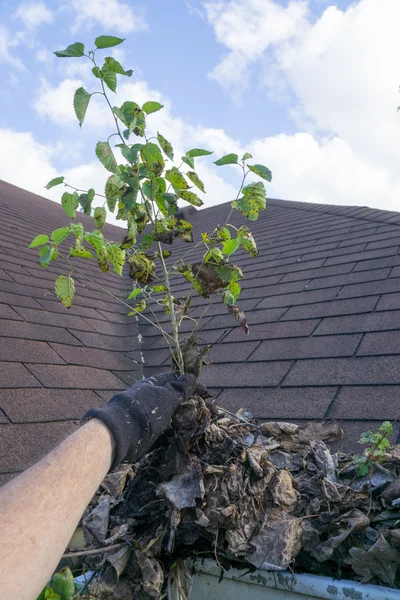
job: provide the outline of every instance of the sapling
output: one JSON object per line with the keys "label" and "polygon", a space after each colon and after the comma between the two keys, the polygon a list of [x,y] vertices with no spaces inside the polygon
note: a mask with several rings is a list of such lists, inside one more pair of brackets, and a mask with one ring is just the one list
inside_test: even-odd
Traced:
{"label": "sapling", "polygon": [[[266,208],[266,193],[262,180],[245,185],[248,175],[252,173],[264,180],[271,181],[271,171],[261,164],[248,164],[252,157],[247,151],[240,160],[236,153],[227,154],[214,162],[216,166],[234,165],[240,169],[242,177],[237,196],[231,203],[226,223],[216,227],[210,232],[204,232],[198,240],[193,239],[192,225],[178,215],[178,201],[201,207],[204,203],[195,190],[205,191],[204,184],[196,171],[196,159],[214,154],[210,150],[195,148],[188,150],[175,165],[173,145],[159,132],[151,132],[151,115],[164,107],[159,102],[150,100],[140,106],[133,100],[126,101],[120,106],[113,106],[109,95],[116,92],[118,76],[131,78],[133,70],[126,70],[115,58],[107,56],[100,62],[98,52],[121,44],[124,40],[114,36],[103,35],[95,38],[93,50],[86,51],[83,43],[77,42],[54,54],[58,57],[91,61],[94,87],[89,91],[82,87],[76,90],[73,101],[76,116],[81,128],[92,98],[95,94],[102,96],[112,114],[115,130],[104,140],[96,143],[95,154],[109,174],[103,194],[92,188],[85,190],[76,188],[62,176],[52,179],[45,187],[49,189],[62,184],[67,188],[61,196],[62,207],[72,221],[69,225],[55,230],[49,234],[40,234],[30,243],[30,248],[39,247],[41,267],[46,268],[51,262],[62,259],[70,266],[70,274],[58,276],[55,282],[55,293],[66,308],[71,306],[76,292],[73,274],[77,272],[89,279],[76,263],[75,258],[93,260],[96,255],[100,270],[106,272],[111,268],[121,276],[126,263],[129,267],[129,274],[135,283],[127,299],[116,298],[129,309],[129,316],[138,316],[158,328],[171,351],[173,362],[181,373],[200,368],[199,360],[189,361],[188,341],[184,347],[179,330],[183,321],[190,318],[193,322],[191,344],[197,348],[197,333],[199,322],[189,314],[193,290],[205,298],[219,297],[247,334],[248,328],[245,315],[237,304],[241,288],[242,269],[230,259],[241,246],[253,257],[259,254],[254,239],[247,226],[235,227],[229,222],[233,211],[239,211],[251,221],[257,220],[260,211]],[[200,262],[191,263],[188,259],[191,252],[185,253],[185,262],[181,257],[169,268],[165,259],[171,255],[169,248],[177,238],[192,245],[193,249],[204,248]],[[121,242],[107,240],[102,232],[107,216],[107,210],[126,225],[126,235]],[[171,274],[179,275],[191,283],[192,289],[187,296],[178,299],[172,294]],[[94,218],[95,229],[86,232],[81,223],[74,222],[77,209]],[[172,329],[171,334],[162,327],[153,309],[160,306],[168,314]],[[68,238],[73,240],[68,254],[60,250],[60,244]],[[93,207],[95,199],[100,199],[102,205]]]}

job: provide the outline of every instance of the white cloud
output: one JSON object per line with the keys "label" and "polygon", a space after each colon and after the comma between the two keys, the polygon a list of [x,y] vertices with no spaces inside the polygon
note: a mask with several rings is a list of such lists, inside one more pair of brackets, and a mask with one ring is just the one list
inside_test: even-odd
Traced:
{"label": "white cloud", "polygon": [[282,135],[255,141],[254,146],[274,173],[274,191],[279,197],[337,204],[362,204],[395,210],[400,208],[400,115],[395,111],[399,103],[398,24],[400,17],[400,3],[396,0],[358,0],[342,11],[336,6],[328,6],[317,20],[307,12],[307,2],[294,0],[285,8],[275,0],[220,0],[204,4],[208,20],[214,29],[216,38],[229,52],[216,66],[211,75],[224,87],[230,89],[233,99],[250,84],[264,85],[269,98],[285,105],[299,131],[296,135]]}
{"label": "white cloud", "polygon": [[0,24],[0,62],[6,63],[11,65],[19,69],[24,69],[24,65],[20,58],[16,57],[10,53],[10,49],[17,45],[11,34],[7,28]]}
{"label": "white cloud", "polygon": [[84,29],[89,29],[96,25],[100,25],[105,28],[106,32],[111,30],[123,33],[145,30],[148,28],[141,9],[137,5],[133,8],[128,4],[115,0],[74,0],[70,0],[67,6],[74,9],[76,16],[72,31],[75,32]]}
{"label": "white cloud", "polygon": [[298,1],[290,2],[286,8],[271,0],[219,0],[204,3],[207,19],[214,28],[216,39],[230,51],[210,73],[210,77],[226,87],[234,88],[236,94],[247,86],[249,64],[261,58],[268,48],[287,41],[294,37],[306,22],[307,6],[307,1]]}
{"label": "white cloud", "polygon": [[41,25],[51,23],[54,19],[54,14],[46,7],[45,3],[41,1],[39,2],[31,1],[33,2],[24,2],[19,5],[13,16],[20,19],[28,30],[32,30],[37,28]]}

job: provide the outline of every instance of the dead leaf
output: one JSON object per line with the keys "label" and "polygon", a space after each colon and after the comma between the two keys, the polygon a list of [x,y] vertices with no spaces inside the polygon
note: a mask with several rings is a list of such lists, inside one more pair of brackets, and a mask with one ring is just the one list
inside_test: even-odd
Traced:
{"label": "dead leaf", "polygon": [[196,506],[196,499],[201,499],[203,495],[201,477],[196,469],[192,465],[188,465],[184,472],[177,474],[168,482],[159,484],[157,491],[158,494],[163,494],[172,504],[176,509],[182,509]]}
{"label": "dead leaf", "polygon": [[275,503],[288,512],[292,512],[296,506],[297,502],[297,495],[293,487],[292,478],[289,472],[285,470],[282,470],[277,472],[271,483],[272,495]]}
{"label": "dead leaf", "polygon": [[271,509],[268,513],[266,521],[262,530],[256,537],[251,540],[251,545],[255,547],[255,551],[245,559],[258,568],[268,570],[279,570],[286,569],[301,549],[302,531],[302,525],[301,520],[293,517],[280,508],[278,509]]}
{"label": "dead leaf", "polygon": [[116,580],[118,580],[120,576],[124,571],[128,563],[129,559],[131,555],[131,548],[128,546],[124,546],[113,554],[106,554],[105,562],[111,565],[115,571],[116,576]]}
{"label": "dead leaf", "polygon": [[329,535],[328,540],[322,542],[310,551],[310,554],[320,562],[324,562],[332,557],[334,551],[351,533],[365,529],[369,525],[369,521],[368,517],[358,510],[356,509],[343,515],[338,519],[332,523],[333,527]]}
{"label": "dead leaf", "polygon": [[379,535],[377,542],[367,551],[357,548],[351,548],[349,552],[352,558],[351,564],[354,571],[361,576],[361,581],[365,583],[369,581],[376,576],[381,581],[393,587],[395,579],[397,568],[400,562],[400,553],[391,547],[382,535]]}
{"label": "dead leaf", "polygon": [[133,473],[132,466],[128,464],[121,466],[118,470],[110,473],[105,477],[101,485],[112,497],[117,497],[124,489],[126,485],[127,481],[133,477]]}
{"label": "dead leaf", "polygon": [[102,542],[106,539],[109,525],[110,507],[110,496],[104,496],[100,501],[98,505],[84,518],[82,522],[84,529],[84,536],[88,544],[92,544]]}
{"label": "dead leaf", "polygon": [[136,552],[141,572],[143,588],[152,598],[159,598],[162,588],[164,580],[164,575],[162,566],[156,559],[150,558],[139,551]]}

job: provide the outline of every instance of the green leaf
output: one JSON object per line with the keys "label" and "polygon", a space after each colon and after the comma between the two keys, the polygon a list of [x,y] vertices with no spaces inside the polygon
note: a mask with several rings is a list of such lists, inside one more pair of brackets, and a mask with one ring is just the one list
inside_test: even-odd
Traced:
{"label": "green leaf", "polygon": [[148,101],[143,104],[142,109],[147,115],[156,112],[160,110],[165,106],[155,101]]}
{"label": "green leaf", "polygon": [[266,167],[264,165],[258,164],[254,164],[256,165],[248,165],[248,168],[253,172],[264,179],[270,182],[271,182],[272,178],[272,174],[270,170]]}
{"label": "green leaf", "polygon": [[200,179],[196,172],[192,171],[190,171],[186,173],[186,176],[204,193],[205,193],[204,184]]}
{"label": "green leaf", "polygon": [[55,51],[54,54],[58,57],[80,57],[84,55],[85,48],[83,43],[77,42],[76,43],[69,45],[65,50],[61,51]]}
{"label": "green leaf", "polygon": [[61,600],[60,596],[50,588],[51,587],[46,586],[39,596],[37,600]]}
{"label": "green leaf", "polygon": [[103,67],[100,72],[101,78],[104,82],[111,91],[116,92],[117,83],[117,79],[116,72],[112,71],[105,67]]}
{"label": "green leaf", "polygon": [[391,436],[393,432],[393,424],[389,421],[384,421],[379,429],[379,431],[380,431],[387,434],[385,435]]}
{"label": "green leaf", "polygon": [[134,133],[136,135],[143,137],[146,125],[145,119],[145,115],[139,105],[134,102],[126,101],[120,108],[116,107],[113,107],[113,111],[118,117],[128,128],[128,134],[124,136],[128,138],[130,133]]}
{"label": "green leaf", "polygon": [[231,153],[231,154],[226,155],[214,162],[215,165],[219,166],[233,164],[237,164],[238,162],[238,155],[236,154]]}
{"label": "green leaf", "polygon": [[114,272],[121,276],[122,276],[122,272],[125,261],[125,257],[126,253],[125,250],[121,249],[119,243],[115,243],[107,247],[107,253],[109,261],[113,264]]}
{"label": "green leaf", "polygon": [[223,293],[223,301],[226,305],[231,306],[232,306],[235,304],[235,300],[233,294],[227,290],[226,289]]}
{"label": "green leaf", "polygon": [[42,267],[45,268],[47,267],[49,263],[56,259],[58,255],[58,251],[56,248],[49,245],[45,245],[45,246],[40,247],[39,251],[40,255],[40,262]]}
{"label": "green leaf", "polygon": [[70,308],[72,304],[75,293],[75,284],[73,278],[69,276],[68,277],[61,275],[55,280],[55,292],[58,297],[62,303],[66,308]]}
{"label": "green leaf", "polygon": [[194,157],[190,157],[182,156],[181,158],[182,162],[183,162],[188,165],[191,169],[195,169]]}
{"label": "green leaf", "polygon": [[102,36],[97,37],[95,40],[95,44],[97,48],[102,49],[113,47],[118,45],[122,43],[125,39],[126,38],[121,38],[113,36],[102,35]]}
{"label": "green leaf", "polygon": [[158,145],[149,141],[148,143],[142,146],[140,152],[143,163],[147,166],[149,170],[157,176],[161,174],[164,168],[165,164],[161,151]]}
{"label": "green leaf", "polygon": [[83,87],[76,89],[73,101],[74,110],[81,127],[84,120],[89,103],[91,96]]}
{"label": "green leaf", "polygon": [[101,72],[100,68],[96,66],[92,68],[92,72],[95,77],[101,79]]}
{"label": "green leaf", "polygon": [[75,246],[70,248],[69,255],[73,257],[78,257],[92,259],[93,257],[92,253],[87,249],[83,246],[79,240],[77,240]]}
{"label": "green leaf", "polygon": [[60,184],[64,182],[65,177],[63,176],[59,176],[49,181],[45,187],[48,190],[55,186]]}
{"label": "green leaf", "polygon": [[126,144],[117,144],[117,147],[119,147],[122,155],[129,163],[134,164],[137,162],[137,157],[139,152],[142,147],[142,144],[135,144],[131,146],[127,146]]}
{"label": "green leaf", "polygon": [[76,237],[79,241],[82,241],[83,240],[84,230],[83,225],[80,223],[71,223],[70,226],[70,228],[72,232]]}
{"label": "green leaf", "polygon": [[239,296],[241,289],[241,288],[240,284],[236,281],[230,281],[230,282],[227,287],[227,290],[232,294],[234,298],[234,299],[235,304]]}
{"label": "green leaf", "polygon": [[238,239],[242,245],[249,253],[254,258],[259,252],[256,245],[255,241],[251,233],[246,226],[241,226],[237,231]]}
{"label": "green leaf", "polygon": [[176,167],[172,167],[172,169],[166,171],[165,178],[171,183],[173,187],[179,190],[186,190],[188,187],[187,181],[185,180],[183,176],[180,172]]}
{"label": "green leaf", "polygon": [[166,292],[167,290],[167,288],[163,285],[155,285],[157,286],[153,286],[153,292],[158,293],[162,292]]}
{"label": "green leaf", "polygon": [[246,152],[243,156],[241,160],[244,161],[245,161],[253,157],[250,153]]}
{"label": "green leaf", "polygon": [[113,72],[130,77],[133,73],[132,69],[126,70],[122,67],[122,66],[115,58],[111,57],[105,57],[105,62],[103,66],[103,70],[105,68]]}
{"label": "green leaf", "polygon": [[172,160],[173,160],[174,154],[173,148],[170,142],[164,138],[158,131],[157,133],[157,139],[163,151],[166,155],[166,156]]}
{"label": "green leaf", "polygon": [[211,151],[206,150],[198,148],[194,148],[186,152],[186,157],[194,158],[213,154],[213,152]]}
{"label": "green leaf", "polygon": [[30,242],[29,248],[33,248],[44,245],[45,244],[49,241],[49,237],[48,236],[44,234],[39,234],[41,235],[36,236],[31,243]]}
{"label": "green leaf", "polygon": [[180,191],[179,193],[179,197],[181,198],[192,205],[195,206],[199,207],[203,205],[203,201],[194,193],[190,191]]}
{"label": "green leaf", "polygon": [[109,143],[107,142],[98,142],[96,145],[96,156],[107,170],[113,173],[119,173],[119,168],[116,161],[113,153]]}
{"label": "green leaf", "polygon": [[96,252],[97,253],[105,251],[105,243],[103,234],[99,231],[96,230],[91,233],[85,233],[84,238],[89,244],[93,246]]}
{"label": "green leaf", "polygon": [[63,208],[66,213],[70,218],[75,219],[75,211],[78,206],[78,194],[75,192],[72,194],[68,192],[64,192],[62,196],[61,203]]}
{"label": "green leaf", "polygon": [[229,256],[235,252],[237,252],[236,251],[240,245],[240,241],[238,238],[235,238],[225,241],[222,247],[222,253],[227,255]]}
{"label": "green leaf", "polygon": [[266,195],[264,186],[262,182],[255,183],[252,183],[242,189],[243,196],[237,200],[232,202],[232,207],[239,210],[242,214],[251,220],[257,220],[258,216],[259,210],[264,210],[266,206]]}
{"label": "green leaf", "polygon": [[219,263],[224,259],[223,255],[220,249],[218,248],[211,248],[206,254],[204,259],[206,263],[210,261],[210,260],[214,260]]}
{"label": "green leaf", "polygon": [[128,300],[130,300],[137,297],[141,292],[142,294],[142,289],[138,287],[135,287],[129,295],[127,299]]}
{"label": "green leaf", "polygon": [[108,209],[113,213],[115,209],[116,205],[121,199],[126,188],[126,186],[120,179],[117,175],[111,175],[107,180],[105,187],[105,192],[107,203]]}
{"label": "green leaf", "polygon": [[81,206],[83,209],[85,214],[90,216],[91,212],[91,207],[93,200],[95,196],[95,190],[91,188],[92,189],[89,189],[87,193],[83,193],[79,195],[78,201]]}
{"label": "green leaf", "polygon": [[94,211],[94,219],[99,230],[103,228],[106,221],[106,211],[104,207],[96,207]]}
{"label": "green leaf", "polygon": [[57,229],[53,231],[51,235],[51,240],[55,243],[53,244],[58,245],[67,238],[71,230],[67,227],[63,227]]}
{"label": "green leaf", "polygon": [[142,298],[141,302],[136,304],[133,310],[129,314],[128,312],[128,316],[134,316],[135,314],[143,312],[146,308],[147,305],[145,300],[143,299]]}

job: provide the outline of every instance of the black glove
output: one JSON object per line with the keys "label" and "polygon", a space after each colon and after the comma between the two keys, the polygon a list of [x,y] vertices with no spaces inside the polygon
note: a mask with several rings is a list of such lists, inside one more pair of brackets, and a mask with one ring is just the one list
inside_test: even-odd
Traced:
{"label": "black glove", "polygon": [[168,426],[172,416],[179,404],[193,394],[196,386],[196,379],[194,375],[188,374],[181,376],[177,373],[164,373],[139,381],[129,388],[125,392],[117,393],[104,408],[92,408],[84,416],[84,420],[95,418],[101,420],[110,430],[115,440],[116,446],[116,453],[111,470],[118,466],[123,460],[134,463],[147,453],[159,436]]}

